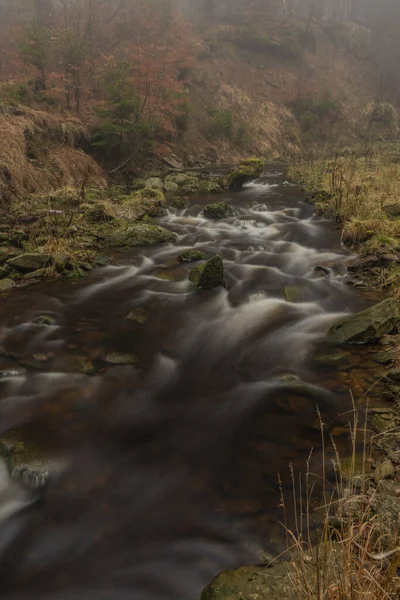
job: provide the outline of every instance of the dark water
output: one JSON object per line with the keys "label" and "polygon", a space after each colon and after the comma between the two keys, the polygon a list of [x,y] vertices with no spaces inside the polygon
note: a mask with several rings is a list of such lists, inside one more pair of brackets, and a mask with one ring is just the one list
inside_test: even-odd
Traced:
{"label": "dark water", "polygon": [[[288,185],[283,174],[271,172],[242,191],[226,195],[238,216],[224,221],[206,221],[200,211],[209,198],[195,199],[189,210],[172,213],[159,221],[179,234],[178,244],[115,253],[113,265],[95,272],[77,284],[60,282],[18,291],[1,304],[0,432],[16,428],[12,435],[41,451],[57,472],[43,500],[22,512],[15,512],[23,500],[1,472],[0,500],[4,514],[16,513],[0,523],[0,572],[2,597],[11,598],[195,600],[206,583],[221,570],[246,562],[259,562],[261,548],[272,554],[282,550],[277,474],[281,472],[284,488],[290,488],[289,464],[302,471],[312,446],[314,470],[321,466],[321,438],[317,423],[317,404],[339,447],[346,449],[348,417],[336,417],[351,408],[350,389],[356,398],[377,397],[376,368],[366,349],[345,349],[340,359],[324,337],[330,325],[340,315],[363,308],[372,301],[347,285],[346,264],[353,257],[340,245],[340,236],[328,221],[315,217],[296,187]],[[225,261],[228,288],[202,293],[194,291],[187,277],[190,266],[177,263],[177,254],[195,246],[209,256],[219,253]],[[110,353],[134,354],[139,363],[125,366],[109,364]],[[329,269],[328,274],[314,269],[319,266]]]}

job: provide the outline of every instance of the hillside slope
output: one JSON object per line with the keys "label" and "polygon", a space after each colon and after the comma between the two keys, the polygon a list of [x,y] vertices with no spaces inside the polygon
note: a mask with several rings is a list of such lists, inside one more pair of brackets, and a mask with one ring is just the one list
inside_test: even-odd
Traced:
{"label": "hillside slope", "polygon": [[[225,25],[203,32],[202,49],[195,69],[191,74],[189,84],[191,109],[187,129],[177,144],[184,157],[194,164],[199,157],[208,162],[230,161],[239,155],[254,153],[272,157],[292,155],[311,144],[324,142],[334,137],[337,144],[346,144],[356,137],[364,109],[375,95],[369,66],[365,60],[356,57],[357,49],[351,42],[356,37],[358,47],[367,33],[367,29],[349,24],[341,26],[342,39],[334,41],[333,34],[338,26],[330,24],[310,34],[309,40],[300,40],[305,25],[299,22],[291,27],[272,22],[260,28]],[[327,97],[329,106],[322,106]],[[309,48],[303,46],[308,42]]]}

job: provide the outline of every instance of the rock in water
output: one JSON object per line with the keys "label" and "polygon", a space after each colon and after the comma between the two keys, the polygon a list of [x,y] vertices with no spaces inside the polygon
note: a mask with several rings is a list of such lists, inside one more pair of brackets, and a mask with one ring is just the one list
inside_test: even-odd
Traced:
{"label": "rock in water", "polygon": [[224,202],[209,204],[205,207],[203,212],[205,217],[209,219],[222,219],[234,216],[234,213],[232,209],[228,204]]}
{"label": "rock in water", "polygon": [[193,268],[190,272],[189,279],[196,287],[204,289],[211,289],[220,286],[226,287],[226,283],[224,277],[224,267],[223,262],[220,256],[216,255],[204,263]]}
{"label": "rock in water", "polygon": [[192,250],[188,250],[184,252],[178,256],[178,260],[181,262],[193,262],[201,260],[205,260],[205,255],[202,251],[193,249]]}
{"label": "rock in water", "polygon": [[376,342],[385,334],[390,333],[400,324],[400,302],[390,298],[378,304],[356,314],[342,319],[333,325],[329,331],[328,335],[332,341],[343,343],[359,343],[363,344]]}
{"label": "rock in water", "polygon": [[249,180],[258,178],[262,173],[264,169],[264,161],[259,158],[249,158],[241,163],[228,174],[226,182],[227,187],[237,189],[241,188],[244,183]]}

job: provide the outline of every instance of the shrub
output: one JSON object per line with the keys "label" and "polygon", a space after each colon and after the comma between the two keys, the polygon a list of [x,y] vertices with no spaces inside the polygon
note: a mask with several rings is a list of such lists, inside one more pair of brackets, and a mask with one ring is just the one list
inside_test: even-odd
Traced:
{"label": "shrub", "polygon": [[207,112],[211,118],[211,121],[208,127],[207,132],[210,137],[215,138],[231,138],[233,133],[233,116],[231,111],[223,109],[212,109]]}

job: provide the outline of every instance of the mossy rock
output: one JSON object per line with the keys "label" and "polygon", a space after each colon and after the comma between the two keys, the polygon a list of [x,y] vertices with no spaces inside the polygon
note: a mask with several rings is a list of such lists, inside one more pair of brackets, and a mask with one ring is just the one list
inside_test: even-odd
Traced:
{"label": "mossy rock", "polygon": [[176,196],[177,197],[172,198],[170,202],[170,205],[174,208],[179,210],[183,210],[188,208],[189,206],[189,202],[188,198]]}
{"label": "mossy rock", "polygon": [[222,259],[218,254],[204,263],[193,268],[189,274],[189,279],[197,288],[206,289],[210,289],[221,286],[226,287],[226,284],[224,276],[224,267]]}
{"label": "mossy rock", "polygon": [[19,271],[24,272],[31,272],[40,269],[48,267],[54,264],[54,258],[52,255],[43,253],[27,253],[15,257],[9,260],[8,263],[9,266]]}
{"label": "mossy rock", "polygon": [[151,177],[146,180],[145,185],[146,188],[157,189],[162,190],[163,188],[163,182],[161,178],[157,177]]}
{"label": "mossy rock", "polygon": [[203,212],[204,216],[209,219],[223,219],[228,218],[234,216],[234,212],[232,208],[228,204],[224,202],[209,204],[205,207]]}
{"label": "mossy rock", "polygon": [[140,206],[142,210],[152,217],[161,216],[161,209],[165,208],[166,204],[166,199],[162,189],[145,187],[132,193],[131,195],[125,198],[124,203],[128,205],[133,204]]}
{"label": "mossy rock", "polygon": [[264,169],[264,162],[262,159],[253,157],[246,160],[242,162],[228,174],[226,182],[228,187],[237,189],[241,187],[246,182],[250,180],[258,178],[262,173]]}
{"label": "mossy rock", "polygon": [[244,567],[234,570],[226,571],[214,579],[214,580],[203,592],[201,596],[201,600],[288,600],[292,597],[290,593],[292,588],[287,573],[288,569],[286,564],[283,563],[268,569],[257,567]]}
{"label": "mossy rock", "polygon": [[14,281],[10,279],[3,279],[1,280],[0,281],[0,293],[10,292],[15,285]]}
{"label": "mossy rock", "polygon": [[200,188],[200,183],[197,179],[193,179],[193,180],[187,183],[180,188],[180,193],[184,195],[188,195],[198,193]]}
{"label": "mossy rock", "polygon": [[49,268],[42,268],[26,274],[23,277],[24,280],[41,279],[48,278],[54,276],[54,272],[53,269]]}
{"label": "mossy rock", "polygon": [[176,193],[179,189],[179,185],[171,181],[172,182],[164,182],[164,190],[166,194],[172,194]]}
{"label": "mossy rock", "polygon": [[376,342],[385,334],[390,333],[400,324],[400,302],[392,298],[388,298],[380,303],[360,312],[340,320],[330,328],[328,336],[332,341],[342,343],[363,343],[363,344]]}
{"label": "mossy rock", "polygon": [[203,180],[205,181],[201,181],[198,189],[198,193],[207,194],[222,193],[223,190],[221,186],[216,181],[212,180]]}
{"label": "mossy rock", "polygon": [[178,260],[181,262],[193,262],[201,260],[205,260],[205,254],[201,251],[193,249],[192,250],[188,250],[184,252],[178,256]]}
{"label": "mossy rock", "polygon": [[133,247],[145,245],[152,245],[176,241],[176,234],[160,226],[152,225],[144,223],[138,223],[124,230],[118,230],[112,233],[108,238],[108,242],[110,246],[119,247]]}
{"label": "mossy rock", "polygon": [[187,185],[193,184],[193,182],[197,182],[198,184],[198,180],[197,177],[183,173],[172,173],[174,174],[167,175],[164,180],[164,185],[170,182],[174,183],[180,187]]}

